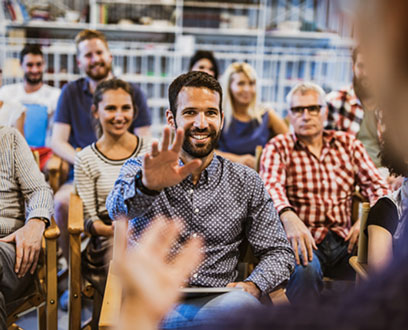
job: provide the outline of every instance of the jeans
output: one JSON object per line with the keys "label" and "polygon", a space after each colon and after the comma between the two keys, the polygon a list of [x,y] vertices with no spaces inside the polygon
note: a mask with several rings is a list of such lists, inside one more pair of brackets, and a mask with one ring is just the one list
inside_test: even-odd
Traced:
{"label": "jeans", "polygon": [[161,328],[164,329],[180,329],[192,327],[196,325],[208,324],[214,317],[214,315],[223,314],[228,315],[231,311],[247,307],[255,307],[260,305],[259,300],[250,294],[244,291],[239,290],[221,294],[213,294],[198,298],[187,299],[180,304],[176,305],[174,309],[166,316],[162,323]]}
{"label": "jeans", "polygon": [[294,272],[291,276],[286,289],[286,293],[291,303],[311,303],[318,298],[323,287],[323,275],[336,279],[351,280],[355,279],[355,274],[349,263],[349,259],[352,255],[347,252],[349,241],[345,242],[343,238],[334,233],[329,231],[323,241],[318,246],[318,250],[313,251],[313,260],[306,266],[300,265],[296,265]]}
{"label": "jeans", "polygon": [[7,329],[6,322],[7,318],[7,314],[9,312],[10,305],[6,306],[6,305],[22,296],[28,287],[32,282],[32,276],[29,272],[22,278],[18,278],[14,270],[15,262],[15,245],[10,243],[0,242],[0,329]]}

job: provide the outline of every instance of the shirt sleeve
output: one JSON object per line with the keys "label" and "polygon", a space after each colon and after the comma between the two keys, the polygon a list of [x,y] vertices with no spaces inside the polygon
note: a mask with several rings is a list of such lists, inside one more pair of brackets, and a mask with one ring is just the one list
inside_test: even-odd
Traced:
{"label": "shirt sleeve", "polygon": [[140,88],[136,85],[132,85],[134,92],[134,97],[135,103],[138,109],[138,113],[136,118],[133,123],[133,128],[141,127],[146,126],[150,126],[152,122],[151,115],[150,111],[148,107],[146,98],[144,94]]}
{"label": "shirt sleeve", "polygon": [[32,218],[44,217],[50,220],[53,213],[53,196],[52,191],[48,184],[45,181],[44,176],[41,172],[25,140],[19,132],[15,130],[14,149],[15,175],[26,203],[26,219],[28,220]]}
{"label": "shirt sleeve", "polygon": [[294,268],[294,254],[280,220],[277,212],[270,197],[264,187],[262,181],[258,175],[255,175],[255,180],[253,180],[253,184],[249,209],[248,225],[246,229],[248,240],[253,248],[255,256],[261,260],[246,281],[253,281],[263,293],[269,293],[277,286],[288,280]]}
{"label": "shirt sleeve", "polygon": [[79,152],[76,156],[74,167],[75,186],[79,195],[83,202],[84,212],[84,227],[87,232],[91,234],[91,229],[93,222],[100,219],[97,214],[97,208],[96,183],[95,178],[92,176],[91,165],[85,161]]}
{"label": "shirt sleeve", "polygon": [[269,193],[276,209],[279,213],[283,208],[291,206],[286,193],[286,165],[283,159],[283,153],[279,151],[274,139],[266,145],[262,154],[260,168],[260,175],[265,185],[266,189]]}
{"label": "shirt sleeve", "polygon": [[352,147],[354,151],[354,161],[357,174],[357,183],[363,196],[369,199],[371,207],[373,206],[380,197],[391,194],[391,190],[390,190],[388,185],[385,181],[380,175],[378,171],[363,145],[358,139],[352,138]]}
{"label": "shirt sleeve", "polygon": [[122,217],[125,217],[130,220],[147,212],[150,208],[157,197],[158,196],[149,196],[143,193],[138,189],[136,189],[135,182],[135,176],[142,167],[141,158],[137,158],[135,159],[128,159],[122,167],[118,178],[115,183],[113,190],[110,193],[106,201],[106,205],[109,215],[112,220],[116,220]]}
{"label": "shirt sleeve", "polygon": [[[395,232],[398,224],[398,212],[396,207],[394,203],[388,198],[380,198],[372,208],[370,209],[367,220],[367,226],[372,225],[377,225],[384,228],[389,231],[393,236]],[[367,227],[365,230],[367,235]]]}
{"label": "shirt sleeve", "polygon": [[54,117],[54,122],[59,123],[63,123],[72,125],[71,113],[70,109],[72,102],[71,103],[72,96],[69,88],[70,84],[66,84],[63,88],[57,103],[57,106]]}

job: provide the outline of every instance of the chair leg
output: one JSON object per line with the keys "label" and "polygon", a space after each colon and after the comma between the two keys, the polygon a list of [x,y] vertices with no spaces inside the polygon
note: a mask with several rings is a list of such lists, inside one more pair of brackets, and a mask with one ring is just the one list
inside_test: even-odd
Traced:
{"label": "chair leg", "polygon": [[78,234],[70,234],[70,239],[69,273],[69,329],[72,330],[77,330],[81,328],[81,240],[79,232]]}
{"label": "chair leg", "polygon": [[[47,267],[46,294],[46,304],[44,307],[45,313],[46,324],[44,328],[48,330],[57,329],[58,325],[58,309],[57,286],[57,239],[47,239],[46,242],[47,247],[46,248],[47,253],[46,258]],[[40,313],[39,322],[41,318],[42,319],[41,315],[43,314],[40,309]],[[40,329],[44,329],[41,326]]]}
{"label": "chair leg", "polygon": [[45,330],[47,329],[46,324],[47,326],[47,320],[46,305],[44,304],[37,308],[37,324],[38,322],[37,328],[41,330]]}

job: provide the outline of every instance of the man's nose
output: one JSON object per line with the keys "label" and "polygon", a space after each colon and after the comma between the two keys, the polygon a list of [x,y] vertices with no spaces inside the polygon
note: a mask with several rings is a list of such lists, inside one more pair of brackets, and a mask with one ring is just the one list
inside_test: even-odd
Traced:
{"label": "man's nose", "polygon": [[311,116],[308,109],[306,108],[304,108],[302,113],[302,117],[305,119],[310,119],[311,117]]}
{"label": "man's nose", "polygon": [[202,112],[201,112],[196,116],[194,124],[195,126],[196,127],[202,129],[208,127],[208,124],[207,119],[204,113]]}

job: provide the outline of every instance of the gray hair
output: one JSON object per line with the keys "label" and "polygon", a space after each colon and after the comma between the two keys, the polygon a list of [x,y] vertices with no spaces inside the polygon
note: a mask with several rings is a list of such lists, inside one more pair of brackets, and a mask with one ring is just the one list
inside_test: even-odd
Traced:
{"label": "gray hair", "polygon": [[326,99],[326,94],[322,87],[315,83],[311,82],[300,82],[294,86],[286,96],[286,100],[289,105],[291,105],[292,99],[295,94],[300,93],[303,95],[311,91],[316,92],[319,96],[321,103],[321,105],[325,106],[326,104],[325,97]]}

